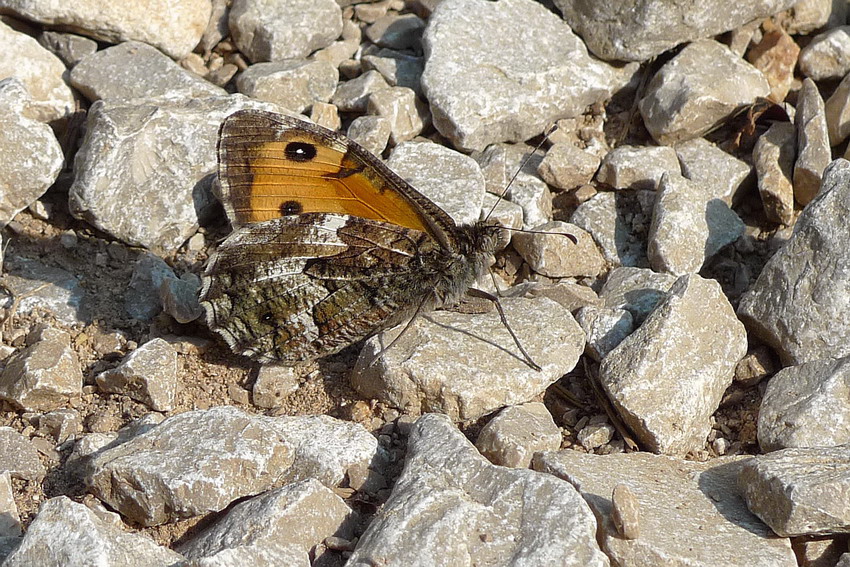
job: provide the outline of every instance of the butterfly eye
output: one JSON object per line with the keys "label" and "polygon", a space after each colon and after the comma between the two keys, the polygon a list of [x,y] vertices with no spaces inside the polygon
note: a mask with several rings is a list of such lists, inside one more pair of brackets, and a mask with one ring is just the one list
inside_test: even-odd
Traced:
{"label": "butterfly eye", "polygon": [[299,162],[305,162],[313,160],[317,156],[317,151],[315,146],[309,143],[301,142],[291,142],[286,145],[284,152],[288,160]]}

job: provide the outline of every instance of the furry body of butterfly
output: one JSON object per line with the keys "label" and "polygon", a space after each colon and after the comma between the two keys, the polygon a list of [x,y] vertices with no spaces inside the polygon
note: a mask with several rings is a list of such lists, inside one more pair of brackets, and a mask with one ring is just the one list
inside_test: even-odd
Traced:
{"label": "furry body of butterfly", "polygon": [[259,111],[241,111],[226,119],[221,129],[218,150],[222,200],[234,230],[210,259],[204,274],[201,298],[209,327],[224,338],[234,351],[263,362],[294,364],[329,355],[426,310],[457,302],[479,276],[486,272],[501,228],[481,222],[458,226],[445,212],[386,167],[378,158],[338,134],[292,118]]}

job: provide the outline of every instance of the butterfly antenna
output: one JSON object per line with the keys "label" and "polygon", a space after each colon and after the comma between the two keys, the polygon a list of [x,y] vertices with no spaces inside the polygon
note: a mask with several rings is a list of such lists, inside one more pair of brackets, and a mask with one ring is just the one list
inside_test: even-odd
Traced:
{"label": "butterfly antenna", "polygon": [[516,170],[511,178],[508,182],[497,200],[488,212],[484,219],[485,221],[491,217],[498,205],[501,199],[503,199],[518,176],[536,153],[549,138],[558,128],[557,124],[553,124],[550,128],[548,128],[543,137],[533,150],[524,157],[520,165]]}
{"label": "butterfly antenna", "polygon": [[527,365],[538,372],[543,369],[535,362],[522,345],[519,339],[509,324],[500,301],[497,297],[485,291],[474,288],[470,288],[467,293],[471,296],[486,299],[492,302],[495,306],[500,317],[502,324],[508,331],[520,352],[521,352]]}

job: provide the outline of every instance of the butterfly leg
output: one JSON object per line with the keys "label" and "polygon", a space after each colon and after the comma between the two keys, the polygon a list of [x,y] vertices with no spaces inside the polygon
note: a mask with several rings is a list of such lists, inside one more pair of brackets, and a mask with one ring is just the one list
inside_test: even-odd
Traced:
{"label": "butterfly leg", "polygon": [[381,349],[372,359],[367,366],[370,367],[405,334],[423,310],[425,305],[431,300],[433,300],[433,294],[427,294],[419,304],[413,314],[405,325],[401,332],[386,346]]}
{"label": "butterfly leg", "polygon": [[537,364],[534,361],[524,348],[508,322],[502,306],[497,296],[485,291],[473,288],[470,288],[466,293],[472,297],[478,297],[491,301],[496,308],[499,314],[502,323],[506,328],[510,334],[516,345],[524,357],[526,364],[537,371],[542,371],[541,367]]}

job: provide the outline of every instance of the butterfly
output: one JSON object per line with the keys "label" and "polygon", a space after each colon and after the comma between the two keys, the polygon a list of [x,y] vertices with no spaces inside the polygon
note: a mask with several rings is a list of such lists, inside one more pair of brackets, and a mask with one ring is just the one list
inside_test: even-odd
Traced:
{"label": "butterfly", "polygon": [[[388,328],[412,319],[417,313],[457,303],[478,277],[486,272],[502,227],[482,221],[458,225],[448,214],[358,144],[333,131],[291,117],[258,110],[241,110],[224,119],[217,144],[220,197],[233,230],[207,262],[200,298],[209,328],[221,336],[234,351],[260,362],[292,365],[324,357]],[[478,290],[478,295],[496,298]]]}

